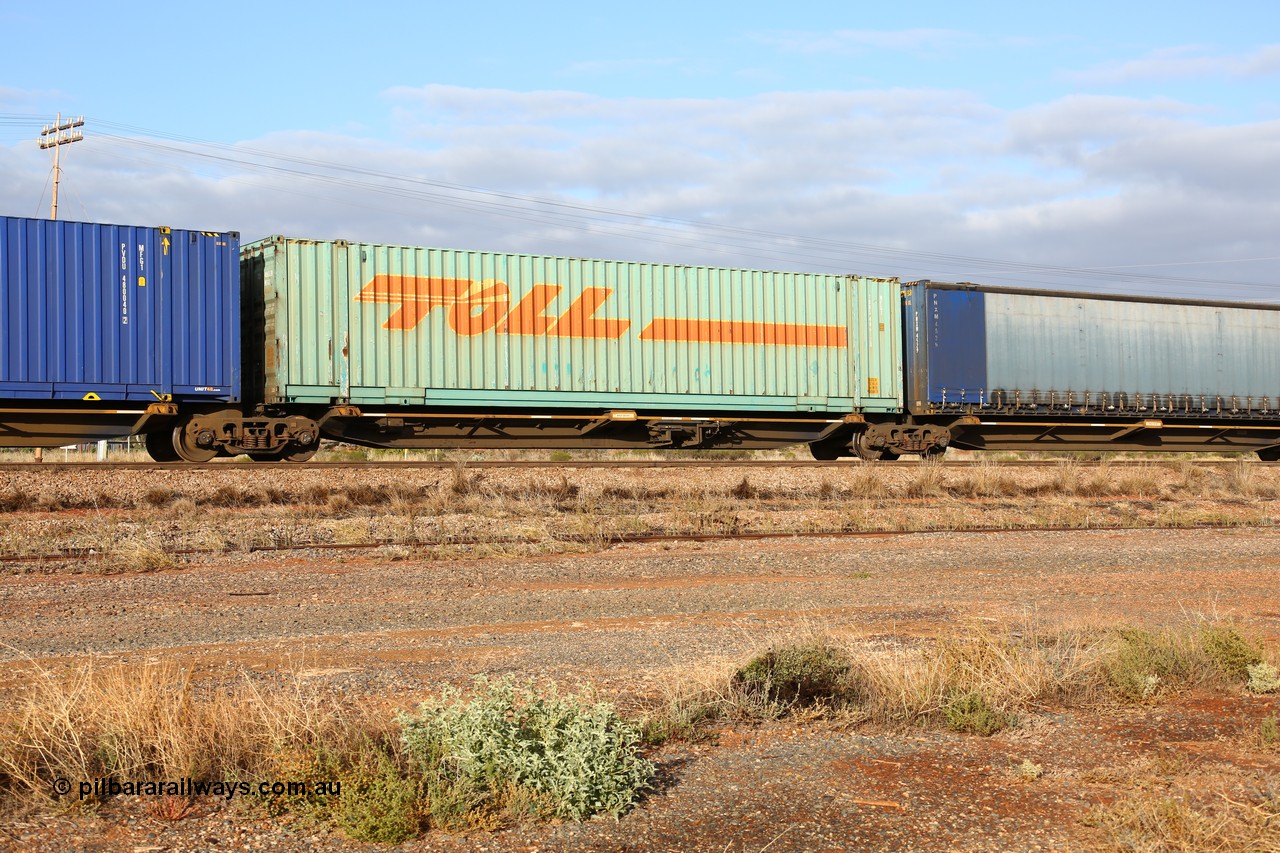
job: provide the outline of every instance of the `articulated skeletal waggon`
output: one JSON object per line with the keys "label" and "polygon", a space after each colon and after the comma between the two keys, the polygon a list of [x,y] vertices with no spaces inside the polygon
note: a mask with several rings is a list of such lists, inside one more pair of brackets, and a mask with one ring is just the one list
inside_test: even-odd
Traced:
{"label": "articulated skeletal waggon", "polygon": [[1255,451],[1265,460],[1280,457],[1280,306],[1100,296],[840,275],[623,262],[272,237],[242,245],[237,234],[0,217],[0,446],[50,446],[121,435],[142,435],[156,460],[197,462],[244,453],[257,460],[304,461],[313,455],[322,437],[375,447],[763,448],[807,442],[817,458],[893,459],[904,454],[936,455],[947,449],[1108,449]]}

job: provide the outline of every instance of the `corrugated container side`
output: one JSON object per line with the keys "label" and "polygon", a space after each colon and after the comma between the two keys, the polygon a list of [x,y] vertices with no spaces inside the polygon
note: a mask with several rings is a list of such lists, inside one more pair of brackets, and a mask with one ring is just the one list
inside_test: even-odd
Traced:
{"label": "corrugated container side", "polygon": [[234,400],[239,398],[239,339],[238,234],[5,217],[0,219],[0,398],[39,400],[149,400],[169,396],[180,399]]}
{"label": "corrugated container side", "polygon": [[1051,396],[1061,402],[1099,394],[1168,397],[1237,401],[1241,409],[1275,409],[1280,403],[1280,310],[1264,306],[1111,298],[1044,292],[1006,292],[993,289],[951,289],[914,285],[906,319],[912,403],[960,403],[960,394],[978,387],[986,394],[998,389],[1028,401]]}
{"label": "corrugated container side", "polygon": [[904,287],[903,311],[904,319],[904,363],[907,406],[914,412],[924,412],[932,404],[982,404],[989,388],[986,373],[986,347],[984,294],[967,290],[944,290],[929,288],[926,283],[910,283]]}
{"label": "corrugated container side", "polygon": [[263,292],[261,337],[268,356],[260,383],[268,400],[325,403],[341,399],[360,404],[514,407],[648,408],[697,407],[709,411],[897,411],[901,402],[899,371],[900,318],[896,282],[854,277],[270,238],[244,247],[245,286]]}
{"label": "corrugated container side", "polygon": [[1236,397],[1261,396],[1280,397],[1280,311],[1210,306],[1033,296],[989,292],[986,296],[987,372],[991,387],[1065,389]]}

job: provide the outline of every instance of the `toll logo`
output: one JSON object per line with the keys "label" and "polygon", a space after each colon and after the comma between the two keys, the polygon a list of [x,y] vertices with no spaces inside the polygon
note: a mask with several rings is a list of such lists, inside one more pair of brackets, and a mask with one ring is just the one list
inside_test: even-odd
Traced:
{"label": "toll logo", "polygon": [[384,329],[406,331],[414,329],[434,310],[445,309],[449,327],[459,335],[472,336],[494,331],[500,334],[582,338],[619,339],[631,325],[629,320],[605,319],[596,316],[613,292],[611,288],[587,287],[561,314],[546,313],[565,288],[556,284],[535,284],[525,296],[513,306],[509,286],[502,281],[384,275],[378,275],[356,295],[356,302],[399,305],[382,325]]}
{"label": "toll logo", "polygon": [[[598,317],[614,292],[610,287],[585,287],[561,314],[549,310],[565,290],[561,284],[537,283],[513,306],[510,287],[503,281],[386,275],[375,276],[354,299],[359,302],[398,306],[381,326],[392,331],[414,330],[433,310],[447,311],[447,325],[460,336],[474,336],[489,332],[508,335],[617,340],[633,325],[630,320]],[[838,348],[848,348],[848,329],[842,325],[833,325],[670,317],[655,317],[637,334],[640,341]]]}

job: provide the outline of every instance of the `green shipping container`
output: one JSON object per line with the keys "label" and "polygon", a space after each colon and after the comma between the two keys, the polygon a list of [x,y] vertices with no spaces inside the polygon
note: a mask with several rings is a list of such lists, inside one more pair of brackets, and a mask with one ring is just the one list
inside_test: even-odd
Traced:
{"label": "green shipping container", "polygon": [[484,411],[550,409],[716,412],[896,412],[902,410],[899,282],[853,276],[671,265],[300,240],[273,236],[242,248],[242,275],[249,320],[248,339],[260,342],[265,364],[246,364],[246,391],[265,402],[479,408]]}

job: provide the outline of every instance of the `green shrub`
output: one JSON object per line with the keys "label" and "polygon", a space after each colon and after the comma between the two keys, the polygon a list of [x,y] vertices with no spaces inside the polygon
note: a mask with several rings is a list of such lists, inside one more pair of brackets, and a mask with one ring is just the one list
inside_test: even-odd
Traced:
{"label": "green shrub", "polygon": [[1263,747],[1273,747],[1280,743],[1280,718],[1274,717],[1267,717],[1261,721],[1259,729],[1259,738]]}
{"label": "green shrub", "polygon": [[1026,781],[1035,781],[1039,779],[1044,775],[1043,766],[1035,763],[1028,759],[1024,759],[1016,769],[1017,775]]}
{"label": "green shrub", "polygon": [[1275,666],[1265,662],[1258,662],[1247,667],[1248,679],[1246,689],[1254,693],[1272,693],[1280,691],[1280,673]]}
{"label": "green shrub", "polygon": [[1203,651],[1218,671],[1232,680],[1243,681],[1249,677],[1249,667],[1263,661],[1261,650],[1257,645],[1245,637],[1236,627],[1229,625],[1204,625],[1200,631],[1200,643]]}
{"label": "green shrub", "polygon": [[671,741],[700,742],[714,740],[714,735],[707,727],[722,717],[722,703],[703,696],[672,697],[659,712],[643,718],[640,723],[641,739],[645,745],[656,746]]}
{"label": "green shrub", "polygon": [[394,756],[378,744],[367,740],[360,745],[353,765],[344,775],[341,798],[335,816],[336,822],[352,839],[388,843],[398,843],[418,836],[424,822],[424,793],[422,779],[406,777]]}
{"label": "green shrub", "polygon": [[1119,697],[1131,702],[1145,702],[1153,699],[1167,682],[1186,678],[1191,670],[1191,663],[1172,635],[1140,629],[1121,629],[1118,633],[1119,642],[1115,650],[1103,660],[1103,671],[1107,683]]}
{"label": "green shrub", "polygon": [[955,731],[988,736],[1010,726],[1016,721],[1014,717],[992,707],[980,692],[970,692],[953,698],[944,708],[944,714],[948,727]]}
{"label": "green shrub", "polygon": [[540,695],[530,686],[518,686],[510,679],[493,683],[481,678],[474,697],[465,702],[456,690],[449,690],[437,701],[425,703],[417,717],[401,716],[402,739],[410,756],[419,763],[427,780],[435,817],[435,801],[461,798],[473,808],[485,802],[502,801],[556,817],[577,820],[603,811],[617,816],[631,806],[653,778],[654,767],[638,754],[640,731],[619,717],[610,705],[576,695],[558,696],[553,687],[547,695]]}
{"label": "green shrub", "polygon": [[754,658],[734,674],[732,681],[734,687],[747,695],[769,703],[806,706],[847,698],[852,691],[851,662],[847,653],[837,648],[821,644],[809,644],[772,649]]}

